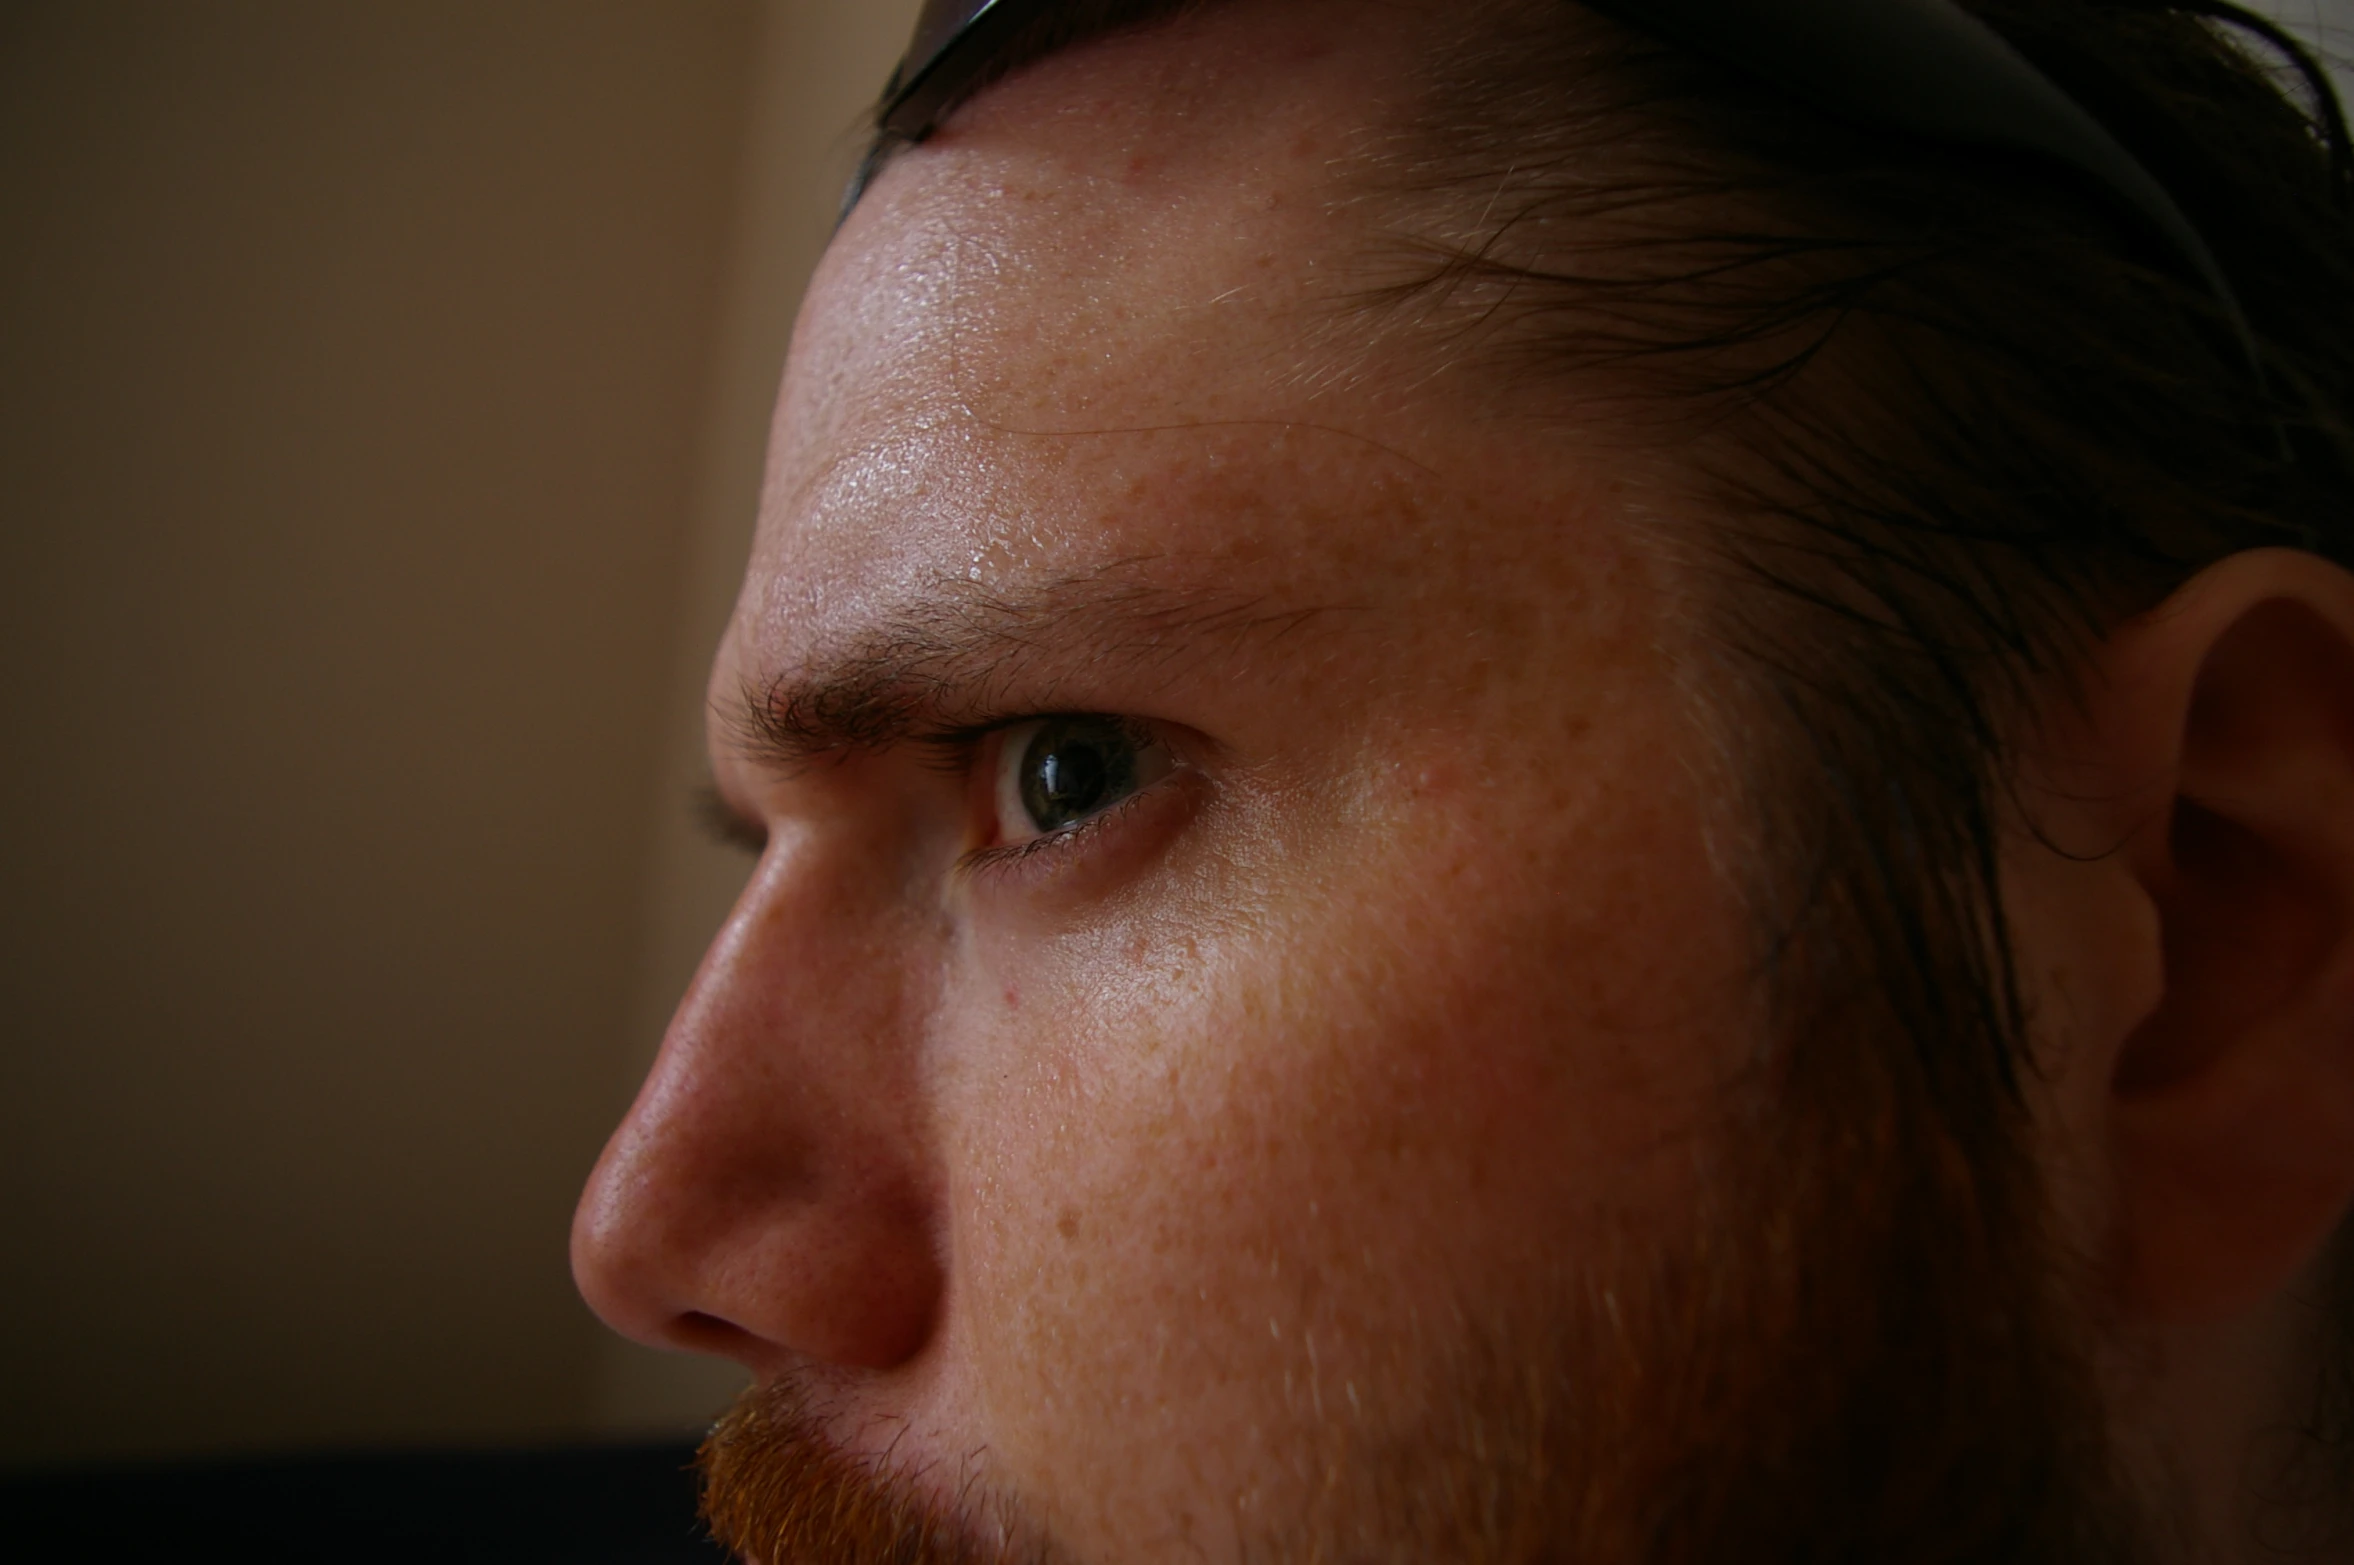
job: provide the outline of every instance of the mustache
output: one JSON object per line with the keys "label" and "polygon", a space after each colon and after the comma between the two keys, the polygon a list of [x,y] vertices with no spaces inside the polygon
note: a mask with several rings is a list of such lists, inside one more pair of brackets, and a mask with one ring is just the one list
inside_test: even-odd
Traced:
{"label": "mustache", "polygon": [[1010,1506],[968,1483],[948,1509],[920,1494],[907,1477],[843,1452],[826,1434],[823,1421],[799,1386],[778,1380],[747,1391],[714,1426],[697,1452],[702,1518],[716,1540],[743,1559],[766,1565],[1060,1565],[1064,1557],[1033,1530],[1019,1524]]}

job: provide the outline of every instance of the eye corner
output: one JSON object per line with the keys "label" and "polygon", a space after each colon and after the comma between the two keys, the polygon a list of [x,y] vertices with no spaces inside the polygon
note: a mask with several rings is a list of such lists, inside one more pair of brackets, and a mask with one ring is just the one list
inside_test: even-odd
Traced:
{"label": "eye corner", "polygon": [[693,818],[701,834],[717,845],[734,850],[756,860],[766,851],[768,832],[760,822],[737,809],[714,782],[704,782],[693,790],[690,807]]}

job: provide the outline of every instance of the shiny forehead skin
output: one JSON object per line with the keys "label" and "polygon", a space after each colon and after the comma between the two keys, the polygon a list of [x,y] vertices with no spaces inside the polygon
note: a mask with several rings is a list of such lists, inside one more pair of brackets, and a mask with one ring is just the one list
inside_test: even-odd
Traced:
{"label": "shiny forehead skin", "polygon": [[[1041,569],[1093,569],[1116,496],[1178,480],[1229,482],[1248,452],[1296,468],[1308,484],[1426,485],[1453,463],[1430,427],[1439,398],[1336,399],[1325,393],[1354,346],[1333,341],[1334,298],[1352,284],[1334,274],[1363,238],[1332,170],[1361,150],[1366,85],[1405,81],[1409,29],[1369,25],[1386,7],[1307,4],[1189,27],[1181,48],[1134,37],[1080,49],[1004,85],[887,172],[830,252],[800,327],[776,436],[768,515],[756,581],[808,600],[864,582],[913,590],[909,574],[1022,557]],[[1365,363],[1349,357],[1352,385],[1367,379]],[[793,568],[772,552],[792,541]]]}
{"label": "shiny forehead skin", "polygon": [[[2212,292],[2242,342],[2256,384],[2263,385],[2261,357],[2233,288],[2203,236],[2171,192],[2111,131],[1991,27],[1950,0],[1584,0],[1590,8],[1778,87],[1816,108],[1862,127],[1954,146],[2023,153],[2074,175]],[[886,138],[920,142],[988,74],[1025,19],[1053,10],[1038,0],[930,0],[919,17],[909,51],[886,86],[877,119]],[[845,201],[854,205],[875,162],[872,155]]]}

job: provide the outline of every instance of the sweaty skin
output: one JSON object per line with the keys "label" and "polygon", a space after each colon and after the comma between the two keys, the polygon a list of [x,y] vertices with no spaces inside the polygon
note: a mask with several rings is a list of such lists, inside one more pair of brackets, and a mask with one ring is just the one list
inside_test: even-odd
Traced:
{"label": "sweaty skin", "polygon": [[[2285,1524],[2342,1520],[2344,1452],[2295,1442],[2324,1406],[2354,1191],[2354,728],[2354,575],[2294,550],[2231,555],[2104,636],[2020,729],[2000,876],[2035,1046],[2020,1121],[1904,1087],[1902,1036],[1834,926],[1822,984],[1766,1018],[1740,874],[1773,857],[1740,801],[1779,759],[1712,639],[1697,456],[1638,452],[1477,356],[1478,296],[1404,324],[1361,308],[1399,254],[1366,166],[1414,82],[1431,12],[1404,4],[1264,0],[1067,51],[990,89],[882,172],[812,285],[787,371],[754,560],[711,682],[714,777],[761,858],[580,1205],[574,1266],[599,1313],[647,1342],[738,1357],[764,1388],[721,1432],[714,1489],[753,1556],[916,1562],[1950,1560],[2269,1559]],[[1134,779],[1053,831],[1027,813],[1057,789],[1025,768],[1042,733],[1086,736],[1068,776]]]}
{"label": "sweaty skin", "polygon": [[[833,247],[804,307],[780,406],[756,552],[711,685],[718,785],[768,845],[582,1204],[582,1283],[600,1312],[645,1340],[725,1353],[811,1389],[835,1438],[940,1500],[985,1488],[1086,1560],[1200,1559],[1295,1524],[1421,1431],[1477,1346],[1537,1334],[1624,1224],[1673,1226],[1691,1182],[1701,1107],[1750,1026],[1737,910],[1709,855],[1699,733],[1676,686],[1679,622],[1603,454],[1496,419],[1415,364],[1333,350],[1331,258],[1348,248],[1329,169],[1352,155],[1365,83],[1401,80],[1396,38],[1339,26],[1313,5],[1223,28],[1178,71],[1163,52],[1115,39],[1007,84],[885,172]],[[882,742],[793,756],[743,710],[781,701],[803,717],[882,681],[919,732],[1078,711],[1137,718],[1168,746],[1173,773],[1120,808],[1020,859],[959,862],[996,840],[987,740],[958,766],[923,744]]]}

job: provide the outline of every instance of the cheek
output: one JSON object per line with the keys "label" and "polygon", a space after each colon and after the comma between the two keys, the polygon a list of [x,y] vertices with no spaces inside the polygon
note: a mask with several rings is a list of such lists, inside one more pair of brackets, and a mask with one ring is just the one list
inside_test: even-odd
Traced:
{"label": "cheek", "polygon": [[[1448,1322],[1543,1315],[1603,1224],[1678,1201],[1707,1035],[1722,1024],[1691,997],[1724,978],[1720,906],[1693,834],[1662,829],[1673,813],[1641,799],[1536,800],[1522,825],[1433,795],[1446,782],[1417,774],[1384,830],[1355,817],[1334,844],[1295,843],[1282,855],[1284,890],[1227,883],[1056,942],[989,952],[958,1013],[987,1020],[943,1100],[955,1192],[956,1312],[997,1461],[1043,1491],[1133,1507],[1143,1484],[1179,1510],[1188,1492],[1250,1495],[1309,1480],[1335,1428],[1411,1419]],[[1478,829],[1432,830],[1433,820],[1475,821]]]}

